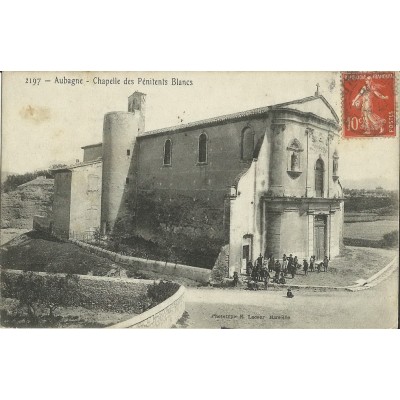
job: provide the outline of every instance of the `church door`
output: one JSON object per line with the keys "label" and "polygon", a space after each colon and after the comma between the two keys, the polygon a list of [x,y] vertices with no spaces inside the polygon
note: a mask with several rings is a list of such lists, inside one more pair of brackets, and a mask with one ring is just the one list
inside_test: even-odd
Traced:
{"label": "church door", "polygon": [[324,163],[322,159],[318,159],[315,166],[315,187],[316,197],[323,197],[324,187]]}
{"label": "church door", "polygon": [[326,216],[315,216],[314,223],[314,255],[316,256],[316,260],[322,260],[326,254],[326,227],[327,223]]}

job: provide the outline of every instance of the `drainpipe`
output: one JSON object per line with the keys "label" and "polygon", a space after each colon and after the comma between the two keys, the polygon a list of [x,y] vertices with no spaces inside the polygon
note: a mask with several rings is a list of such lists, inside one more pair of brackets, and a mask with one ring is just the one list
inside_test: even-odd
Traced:
{"label": "drainpipe", "polygon": [[308,178],[309,160],[309,128],[306,128],[307,140],[306,139],[307,147],[307,157],[306,174],[306,197],[308,197]]}
{"label": "drainpipe", "polygon": [[327,196],[329,199],[330,195],[330,186],[331,182],[330,177],[330,131],[328,131],[328,170],[328,177],[327,182],[328,180],[327,191]]}
{"label": "drainpipe", "polygon": [[256,193],[257,185],[256,181],[257,177],[257,159],[253,159],[254,168],[254,172],[253,191],[253,230],[252,228],[253,238],[252,244],[253,248],[252,250],[254,253],[254,247],[256,228],[256,219],[257,215],[256,204]]}

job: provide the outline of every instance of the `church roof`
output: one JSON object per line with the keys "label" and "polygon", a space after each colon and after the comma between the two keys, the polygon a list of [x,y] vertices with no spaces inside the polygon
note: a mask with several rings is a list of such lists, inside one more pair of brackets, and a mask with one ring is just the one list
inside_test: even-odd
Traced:
{"label": "church roof", "polygon": [[91,144],[84,146],[81,147],[81,149],[84,149],[89,148],[102,146],[102,142],[98,142],[100,143]]}
{"label": "church roof", "polygon": [[307,115],[313,115],[320,118],[324,121],[338,126],[339,122],[339,119],[335,111],[325,98],[321,95],[316,95],[284,103],[268,106],[253,109],[206,119],[185,124],[168,127],[145,132],[137,138],[153,135],[170,132],[180,131],[207,125],[211,125],[228,122],[258,115],[262,115],[274,110],[292,110]]}
{"label": "church roof", "polygon": [[97,158],[97,159],[84,162],[80,162],[67,166],[51,169],[51,171],[56,172],[70,171],[71,170],[76,168],[83,167],[94,164],[103,162],[101,157]]}
{"label": "church roof", "polygon": [[333,116],[335,122],[339,124],[339,118],[335,111],[326,99],[321,95],[314,95],[316,96],[311,96],[301,99],[279,104],[270,107],[274,109],[288,108],[308,113],[312,113],[318,116],[331,121]]}

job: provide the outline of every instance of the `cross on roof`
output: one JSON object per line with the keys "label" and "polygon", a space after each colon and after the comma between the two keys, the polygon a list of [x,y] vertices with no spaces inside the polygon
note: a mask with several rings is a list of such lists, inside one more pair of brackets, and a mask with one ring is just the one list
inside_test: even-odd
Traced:
{"label": "cross on roof", "polygon": [[318,82],[316,85],[317,89],[315,93],[315,96],[319,96],[319,89],[320,85]]}

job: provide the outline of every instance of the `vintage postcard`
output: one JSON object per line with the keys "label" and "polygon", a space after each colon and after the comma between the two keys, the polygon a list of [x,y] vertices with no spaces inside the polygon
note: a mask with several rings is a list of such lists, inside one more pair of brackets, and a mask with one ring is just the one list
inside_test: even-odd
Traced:
{"label": "vintage postcard", "polygon": [[246,328],[398,328],[398,218],[399,172],[398,73],[390,71],[331,72],[4,72],[1,77],[1,143],[1,327],[6,328]]}

